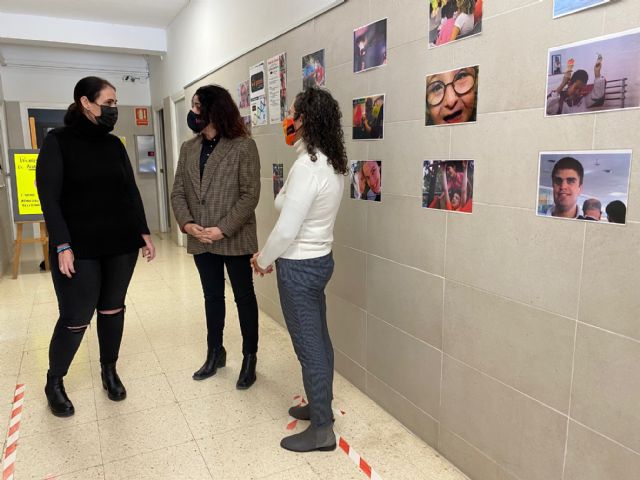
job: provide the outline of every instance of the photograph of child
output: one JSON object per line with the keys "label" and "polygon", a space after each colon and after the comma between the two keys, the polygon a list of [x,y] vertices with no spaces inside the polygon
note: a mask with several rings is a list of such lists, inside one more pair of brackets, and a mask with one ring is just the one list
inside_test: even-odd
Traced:
{"label": "photograph of child", "polygon": [[465,213],[472,213],[473,207],[474,160],[449,160],[447,161],[423,161],[423,175],[422,204],[424,208],[440,209]]}
{"label": "photograph of child", "polygon": [[247,81],[240,82],[237,89],[238,91],[238,107],[241,109],[250,107],[250,99],[249,84],[249,80],[245,80]]}
{"label": "photograph of child", "polygon": [[368,70],[386,64],[387,24],[387,19],[383,19],[355,29],[353,35],[354,48],[353,63],[353,72],[356,73]]}
{"label": "photograph of child", "polygon": [[381,201],[381,182],[382,184],[381,161],[352,161],[350,167],[350,197],[353,199],[376,201]]}
{"label": "photograph of child", "polygon": [[471,66],[433,74],[426,76],[426,94],[425,125],[429,126],[436,125],[446,125],[476,122],[478,98],[478,84],[479,66]]}
{"label": "photograph of child", "polygon": [[284,169],[283,164],[272,164],[272,169],[273,187],[274,199],[278,195],[284,184]]}
{"label": "photograph of child", "polygon": [[609,2],[611,0],[554,0],[553,9],[553,17],[556,18],[601,5]]}
{"label": "photograph of child", "polygon": [[366,139],[382,139],[384,131],[384,106],[385,94],[371,96],[353,99],[353,127],[352,138],[357,140]]}
{"label": "photograph of child", "polygon": [[[640,107],[640,28],[629,31],[550,49],[548,56],[549,63],[546,92],[546,116],[588,113]],[[558,57],[566,60],[566,64],[556,68],[550,65],[556,65]]]}
{"label": "photograph of child", "polygon": [[631,159],[631,150],[612,150],[606,151],[541,152],[539,159],[539,177],[537,193],[537,215],[541,216],[609,223],[626,223],[626,208],[628,196]]}
{"label": "photograph of child", "polygon": [[303,90],[315,86],[322,87],[325,85],[325,70],[324,49],[318,51],[302,57]]}
{"label": "photograph of child", "polygon": [[482,29],[483,0],[428,0],[429,6],[429,49],[465,38],[471,37],[481,33]]}

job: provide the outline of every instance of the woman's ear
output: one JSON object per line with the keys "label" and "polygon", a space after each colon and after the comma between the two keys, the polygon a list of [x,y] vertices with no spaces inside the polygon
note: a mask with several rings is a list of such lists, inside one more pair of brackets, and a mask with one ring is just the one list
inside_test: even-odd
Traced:
{"label": "woman's ear", "polygon": [[88,110],[90,106],[91,102],[89,100],[87,96],[83,96],[80,98],[80,102],[82,106],[83,106],[85,110]]}

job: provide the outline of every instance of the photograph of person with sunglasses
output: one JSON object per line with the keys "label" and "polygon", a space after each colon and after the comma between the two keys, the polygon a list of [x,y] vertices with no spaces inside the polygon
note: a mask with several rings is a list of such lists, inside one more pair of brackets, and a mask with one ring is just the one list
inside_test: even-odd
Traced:
{"label": "photograph of person with sunglasses", "polygon": [[476,121],[479,66],[471,66],[434,74],[428,75],[426,79],[426,97],[425,126],[467,123]]}

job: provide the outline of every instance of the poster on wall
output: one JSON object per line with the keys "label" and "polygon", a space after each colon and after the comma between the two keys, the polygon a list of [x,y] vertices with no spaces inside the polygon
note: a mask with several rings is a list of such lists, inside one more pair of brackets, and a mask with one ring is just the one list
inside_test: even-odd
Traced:
{"label": "poster on wall", "polygon": [[38,156],[38,150],[17,150],[11,149],[9,153],[11,169],[12,205],[14,221],[43,221],[43,216],[36,184],[36,167]]}
{"label": "poster on wall", "polygon": [[383,19],[355,29],[353,35],[353,45],[354,49],[353,60],[353,72],[357,73],[381,66],[386,65],[387,59],[387,53],[386,49],[387,41],[387,18]]}
{"label": "poster on wall", "polygon": [[321,87],[325,86],[325,51],[323,49],[316,52],[306,55],[302,57],[302,65],[303,91],[310,87]]}
{"label": "poster on wall", "polygon": [[546,88],[546,116],[578,114],[627,109],[640,107],[640,28],[549,49]]}
{"label": "poster on wall", "polygon": [[426,88],[425,125],[429,126],[438,125],[451,125],[475,122],[477,113],[479,66],[476,65],[438,73],[427,75],[426,80]]}
{"label": "poster on wall", "polygon": [[272,164],[273,189],[274,199],[278,194],[282,188],[284,184],[284,167],[281,163],[279,164]]}
{"label": "poster on wall", "polygon": [[237,87],[238,101],[238,105],[239,109],[250,108],[250,92],[249,79],[239,83]]}
{"label": "poster on wall", "polygon": [[428,160],[423,162],[422,184],[422,204],[423,208],[439,209],[464,213],[472,213],[473,203],[474,160]]}
{"label": "poster on wall", "polygon": [[148,112],[148,108],[144,107],[136,107],[135,110],[135,116],[136,126],[148,126],[149,124]]}
{"label": "poster on wall", "polygon": [[375,201],[381,201],[381,195],[382,173],[381,161],[366,160],[368,161],[352,161],[350,165],[350,197],[353,199]]}
{"label": "poster on wall", "polygon": [[250,84],[250,96],[251,100],[265,95],[264,62],[260,62],[250,68],[250,74],[249,78]]}
{"label": "poster on wall", "polygon": [[266,98],[264,95],[257,98],[251,100],[251,112],[252,126],[261,126],[267,124],[267,109]]}
{"label": "poster on wall", "polygon": [[480,34],[482,30],[483,0],[427,0],[429,4],[429,18],[428,22],[429,36],[429,48],[433,48]]}
{"label": "poster on wall", "polygon": [[385,94],[380,94],[371,96],[357,98],[353,99],[353,119],[352,138],[357,140],[366,139],[383,139],[384,129],[384,108]]}
{"label": "poster on wall", "polygon": [[549,217],[605,223],[626,224],[631,160],[632,150],[615,150],[597,151],[557,151],[541,152],[539,158],[537,198],[537,215]]}
{"label": "poster on wall", "polygon": [[574,13],[610,2],[610,0],[554,0],[553,5],[553,17],[556,18]]}
{"label": "poster on wall", "polygon": [[247,131],[247,133],[251,134],[252,120],[252,116],[251,114],[249,115],[242,116],[242,119],[244,124]]}
{"label": "poster on wall", "polygon": [[269,101],[269,119],[270,123],[280,123],[287,116],[286,95],[286,80],[287,74],[286,53],[282,53],[268,59],[267,63],[268,79]]}

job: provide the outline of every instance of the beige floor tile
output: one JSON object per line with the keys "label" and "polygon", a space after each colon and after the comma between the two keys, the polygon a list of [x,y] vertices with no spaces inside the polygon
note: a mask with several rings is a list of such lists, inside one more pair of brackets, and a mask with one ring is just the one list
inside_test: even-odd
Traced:
{"label": "beige floor tile", "polygon": [[192,374],[198,367],[177,371],[169,372],[165,374],[176,398],[179,402],[183,402],[207,396],[235,390],[235,383],[237,379],[237,372],[240,366],[240,363],[228,363],[227,367],[219,369],[214,377],[201,381],[196,381],[192,379]]}
{"label": "beige floor tile", "polygon": [[214,478],[229,479],[253,479],[295,468],[305,467],[305,456],[286,451],[280,447],[279,443],[282,436],[282,427],[278,422],[272,421],[255,423],[245,427],[197,440],[205,460]]}
{"label": "beige floor tile", "polygon": [[227,392],[200,398],[179,403],[195,438],[197,439],[247,426],[271,419],[262,404],[252,396],[244,395],[245,391],[232,390]]}
{"label": "beige floor tile", "polygon": [[111,463],[105,464],[105,480],[127,480],[131,479],[142,480],[212,480],[209,472],[196,443],[192,441],[181,445],[172,446]]}
{"label": "beige floor tile", "polygon": [[93,390],[82,390],[68,394],[75,407],[75,415],[65,418],[60,418],[53,415],[50,410],[44,392],[25,390],[25,400],[20,430],[21,437],[25,437],[49,432],[52,441],[55,439],[56,431],[78,425],[96,422],[96,409]]}
{"label": "beige floor tile", "polygon": [[104,480],[104,472],[103,467],[93,467],[88,469],[75,472],[59,476],[53,478],[50,480]]}
{"label": "beige floor tile", "polygon": [[178,347],[191,344],[206,344],[206,327],[203,320],[201,325],[200,322],[194,322],[182,325],[174,325],[164,328],[145,327],[147,337],[154,350],[159,351]]}
{"label": "beige floor tile", "polygon": [[93,422],[58,431],[53,436],[51,432],[21,438],[17,453],[16,470],[15,478],[22,480],[41,480],[48,475],[57,476],[82,470],[101,465],[100,446],[97,423]]}
{"label": "beige floor tile", "polygon": [[[125,322],[125,328],[119,353],[119,358],[135,355],[140,353],[149,352],[153,350],[152,346],[148,340],[144,329],[137,320],[130,322],[128,318]],[[100,352],[99,349],[99,343],[97,335],[88,335],[89,352],[91,361],[94,362],[99,361]]]}
{"label": "beige floor tile", "polygon": [[[28,350],[23,352],[20,371],[23,373],[47,369],[49,365],[49,347],[36,350]],[[74,358],[74,362],[81,363],[89,362],[89,351],[87,343],[82,342]]]}
{"label": "beige floor tile", "polygon": [[[152,352],[142,352],[142,353],[125,356],[119,359],[117,363],[117,371],[120,377],[123,381],[127,380],[147,377],[160,374],[162,371],[155,354]],[[99,362],[91,362],[92,373],[94,381],[94,385],[101,386],[101,368]]]}
{"label": "beige floor tile", "polygon": [[207,350],[206,341],[200,343],[185,345],[173,348],[160,350],[156,351],[156,355],[163,372],[168,373],[188,369],[197,370],[203,363],[206,357]]}
{"label": "beige floor tile", "polygon": [[145,453],[169,446],[185,443],[193,439],[193,437],[178,405],[170,405],[98,421],[103,461],[107,463]]}
{"label": "beige floor tile", "polygon": [[263,477],[257,477],[263,480],[320,480],[324,478],[332,478],[330,477],[322,477],[314,472],[310,465],[306,464],[304,466],[282,471]]}
{"label": "beige floor tile", "polygon": [[127,380],[125,386],[127,392],[127,396],[125,400],[116,402],[109,400],[107,393],[101,385],[95,389],[95,400],[97,416],[100,420],[130,413],[151,409],[165,405],[170,405],[176,403],[176,399],[166,378],[163,374],[143,378]]}
{"label": "beige floor tile", "polygon": [[[74,361],[71,365],[68,375],[64,377],[64,383],[67,393],[93,388],[93,381],[90,362],[78,362]],[[36,392],[33,394],[44,395],[44,389],[46,382],[47,367],[41,370],[35,370],[22,373],[18,376],[18,383],[25,383],[29,392]]]}

